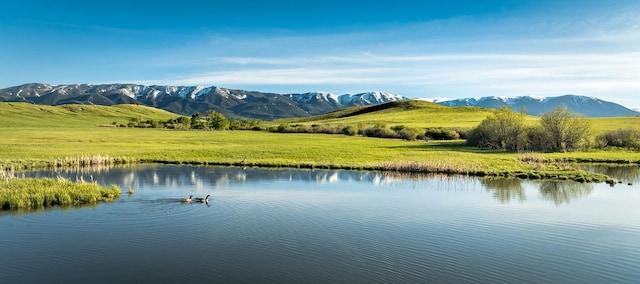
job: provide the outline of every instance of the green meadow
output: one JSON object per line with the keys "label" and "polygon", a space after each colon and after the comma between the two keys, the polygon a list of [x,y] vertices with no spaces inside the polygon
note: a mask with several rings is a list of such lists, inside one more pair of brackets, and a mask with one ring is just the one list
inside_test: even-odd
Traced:
{"label": "green meadow", "polygon": [[[640,163],[640,152],[617,150],[559,153],[520,153],[481,149],[465,145],[464,141],[410,141],[341,135],[276,133],[264,131],[192,131],[146,128],[112,127],[113,123],[126,124],[131,118],[165,120],[177,117],[177,115],[148,107],[132,105],[106,106],[69,105],[52,107],[19,103],[0,103],[0,113],[3,119],[0,123],[0,163],[5,171],[36,168],[97,165],[142,162],[275,167],[385,170],[409,172],[438,172],[477,175],[510,176],[537,178],[571,179],[583,181],[605,181],[607,177],[573,169],[567,162],[601,162]],[[265,124],[299,123],[320,124],[366,124],[407,125],[413,127],[474,127],[493,110],[474,108],[446,108],[426,102],[417,102],[399,107],[358,113],[362,107],[312,118],[269,122]],[[595,129],[605,129],[621,121],[633,127],[638,118],[592,119]],[[537,117],[529,117],[532,122]]]}

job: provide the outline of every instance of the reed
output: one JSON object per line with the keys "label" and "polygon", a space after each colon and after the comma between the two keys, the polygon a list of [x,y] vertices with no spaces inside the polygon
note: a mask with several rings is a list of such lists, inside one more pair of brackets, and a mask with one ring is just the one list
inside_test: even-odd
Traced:
{"label": "reed", "polygon": [[114,185],[107,187],[100,186],[96,183],[80,182],[75,182],[62,178],[53,179],[49,178],[4,178],[0,180],[0,208],[5,209],[32,208],[47,207],[57,205],[74,205],[107,201],[112,201],[120,197],[121,193],[120,188]]}

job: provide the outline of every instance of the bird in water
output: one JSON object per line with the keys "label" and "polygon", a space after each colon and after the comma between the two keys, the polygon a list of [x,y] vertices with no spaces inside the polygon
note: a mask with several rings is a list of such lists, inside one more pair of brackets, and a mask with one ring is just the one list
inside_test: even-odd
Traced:
{"label": "bird in water", "polygon": [[193,195],[190,195],[187,199],[187,197],[182,198],[181,201],[184,202],[191,202],[192,200]]}
{"label": "bird in water", "polygon": [[196,201],[203,203],[209,202],[208,201],[208,197],[209,199],[210,195],[208,195],[204,198],[196,198]]}

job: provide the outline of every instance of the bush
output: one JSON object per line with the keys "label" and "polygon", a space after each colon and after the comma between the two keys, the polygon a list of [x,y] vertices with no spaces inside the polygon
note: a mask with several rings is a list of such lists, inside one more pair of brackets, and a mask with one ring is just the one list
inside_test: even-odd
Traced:
{"label": "bush", "polygon": [[521,150],[526,148],[526,144],[524,128],[524,115],[511,111],[508,107],[503,107],[482,121],[479,126],[470,131],[467,143],[471,145],[493,149],[514,150]]}
{"label": "bush", "polygon": [[544,130],[550,137],[550,147],[552,151],[570,151],[579,149],[587,139],[590,129],[590,125],[588,121],[575,114],[569,109],[559,106],[552,111],[545,113],[541,118],[541,125]]}
{"label": "bush", "polygon": [[547,132],[540,126],[532,126],[525,129],[526,135],[527,145],[526,149],[534,151],[543,151],[543,152],[552,150],[551,145],[551,138],[548,132]]}
{"label": "bush", "polygon": [[399,136],[396,131],[393,130],[388,128],[385,128],[379,125],[361,130],[360,133],[361,135],[369,137],[388,138],[399,138]]}
{"label": "bush", "polygon": [[353,126],[346,126],[342,128],[342,133],[346,135],[354,136],[358,134],[358,128],[357,128]]}
{"label": "bush", "polygon": [[435,140],[456,140],[461,138],[461,136],[458,131],[454,130],[455,129],[435,128],[427,128],[424,134],[424,136],[428,137],[428,139]]}

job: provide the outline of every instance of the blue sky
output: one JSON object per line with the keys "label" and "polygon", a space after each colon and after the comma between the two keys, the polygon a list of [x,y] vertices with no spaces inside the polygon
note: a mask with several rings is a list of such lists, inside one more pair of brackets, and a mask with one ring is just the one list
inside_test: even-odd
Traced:
{"label": "blue sky", "polygon": [[547,1],[456,1],[376,1],[250,1],[246,0],[224,1],[55,1],[5,0],[0,3],[0,88],[31,82],[55,84],[82,83],[125,83],[179,85],[206,85],[282,93],[325,91],[339,94],[372,91],[387,91],[412,98],[504,96],[557,96],[567,94],[592,96],[640,109],[640,38],[640,1],[623,0],[617,1]]}

